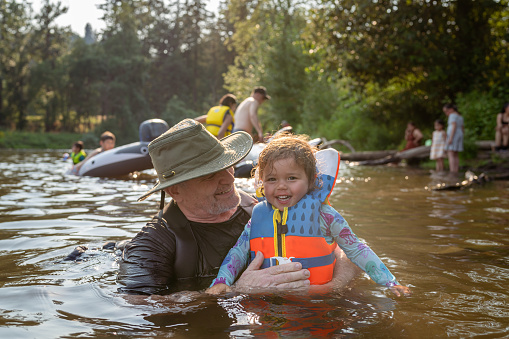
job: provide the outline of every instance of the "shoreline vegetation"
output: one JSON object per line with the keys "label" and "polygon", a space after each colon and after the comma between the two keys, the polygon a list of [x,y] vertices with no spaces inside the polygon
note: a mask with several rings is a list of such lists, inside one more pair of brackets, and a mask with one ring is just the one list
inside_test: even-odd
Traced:
{"label": "shoreline vegetation", "polygon": [[[449,102],[455,104],[465,120],[465,147],[477,141],[494,138],[497,115],[509,98],[509,45],[507,37],[509,9],[507,0],[452,2],[405,2],[373,1],[363,2],[361,11],[357,2],[317,1],[257,1],[224,0],[215,16],[198,1],[104,1],[99,6],[105,26],[98,31],[88,23],[80,35],[59,24],[57,18],[68,10],[63,3],[46,1],[36,10],[28,0],[10,0],[0,7],[0,130],[9,131],[93,133],[91,140],[83,140],[86,148],[93,146],[94,136],[108,130],[115,134],[118,145],[137,138],[139,124],[149,118],[160,118],[172,126],[184,118],[202,116],[227,93],[233,93],[240,102],[249,96],[255,86],[264,86],[272,96],[270,102],[260,107],[259,114],[264,131],[278,130],[283,120],[288,122],[298,134],[348,140],[358,151],[400,149],[407,123],[413,122],[426,137],[431,138],[435,119],[446,119],[442,107]],[[22,138],[19,145],[4,139],[2,147],[31,147],[40,143]],[[53,147],[53,143],[41,139],[41,147]],[[68,147],[69,138],[57,147]],[[463,158],[470,158],[467,147]]]}
{"label": "shoreline vegetation", "polygon": [[[78,140],[82,140],[85,145],[85,149],[95,149],[99,144],[99,137],[92,132],[84,133],[59,133],[4,131],[0,130],[0,150],[11,149],[11,150],[34,149],[70,150],[72,143]],[[426,146],[422,146],[417,149],[412,149],[406,152],[398,152],[395,150],[383,150],[342,153],[341,160],[368,166],[385,165],[391,163],[401,163],[413,167],[432,170],[435,168],[435,162],[429,159],[429,151]],[[460,172],[472,171],[476,174],[486,173],[489,174],[509,173],[509,152],[495,152],[493,149],[494,141],[476,141],[474,149],[460,153]],[[447,158],[445,162],[447,168]]]}

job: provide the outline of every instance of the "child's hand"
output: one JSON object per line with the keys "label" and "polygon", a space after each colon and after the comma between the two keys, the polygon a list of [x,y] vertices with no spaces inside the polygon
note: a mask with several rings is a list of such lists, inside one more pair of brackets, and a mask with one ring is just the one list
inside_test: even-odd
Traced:
{"label": "child's hand", "polygon": [[396,296],[400,297],[401,295],[408,296],[412,295],[412,293],[410,289],[408,287],[400,285],[397,285],[390,287],[390,289]]}
{"label": "child's hand", "polygon": [[204,292],[208,294],[213,294],[215,295],[231,291],[231,289],[228,285],[220,283],[221,284],[217,284],[209,288]]}

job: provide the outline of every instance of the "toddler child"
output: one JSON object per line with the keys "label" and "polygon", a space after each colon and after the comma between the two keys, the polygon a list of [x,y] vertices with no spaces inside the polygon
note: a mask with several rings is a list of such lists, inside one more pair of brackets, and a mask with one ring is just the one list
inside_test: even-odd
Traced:
{"label": "toddler child", "polygon": [[[262,268],[290,262],[301,262],[302,267],[310,270],[310,284],[323,284],[329,282],[332,278],[335,261],[334,249],[337,244],[343,249],[349,259],[366,272],[374,281],[391,289],[395,295],[410,294],[410,289],[399,284],[395,278],[372,250],[357,238],[341,215],[328,204],[328,198],[334,186],[339,168],[339,153],[331,148],[315,153],[304,136],[282,134],[271,141],[260,154],[257,169],[261,184],[257,191],[259,196],[264,195],[266,201],[262,201],[255,206],[251,218],[237,242],[224,259],[217,277],[206,292],[214,294],[227,291],[241,272],[248,265],[248,254],[253,259],[257,252],[261,251],[265,258]],[[317,165],[320,172],[317,176]]]}
{"label": "toddler child", "polygon": [[436,171],[444,171],[444,163],[445,151],[444,151],[447,135],[444,129],[444,123],[441,119],[437,119],[434,124],[435,130],[432,135],[432,142],[430,154],[430,160],[436,160]]}
{"label": "toddler child", "polygon": [[82,161],[86,158],[86,154],[83,149],[84,146],[82,141],[76,141],[72,146],[72,152],[70,156],[73,162],[73,165],[75,165]]}

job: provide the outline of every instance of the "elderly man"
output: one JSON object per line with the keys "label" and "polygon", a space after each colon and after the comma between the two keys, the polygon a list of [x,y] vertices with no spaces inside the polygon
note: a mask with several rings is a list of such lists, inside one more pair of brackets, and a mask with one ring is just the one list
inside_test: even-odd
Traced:
{"label": "elderly man", "polygon": [[[249,218],[256,200],[247,194],[235,188],[233,165],[246,156],[252,147],[252,138],[246,132],[238,132],[218,140],[200,124],[193,120],[185,119],[149,144],[149,152],[159,180],[157,185],[139,199],[144,199],[154,192],[161,191],[161,210],[124,248],[119,268],[118,281],[122,286],[120,290],[131,293],[150,294],[164,294],[186,289],[200,290],[208,287],[228,251],[236,242]],[[259,270],[264,258],[260,252],[236,283],[236,287],[274,287],[288,289],[308,286],[309,271],[302,268],[301,263],[291,263]],[[172,197],[172,201],[164,207],[165,193]]]}

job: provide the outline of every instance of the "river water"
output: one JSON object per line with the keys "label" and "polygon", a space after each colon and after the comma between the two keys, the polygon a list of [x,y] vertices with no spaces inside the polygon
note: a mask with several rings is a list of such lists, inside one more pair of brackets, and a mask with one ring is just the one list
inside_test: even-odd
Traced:
{"label": "river water", "polygon": [[[459,191],[432,191],[425,188],[444,180],[425,171],[401,167],[349,167],[343,164],[338,181],[330,202],[349,222],[355,233],[367,242],[402,283],[411,287],[414,294],[410,297],[398,298],[362,274],[344,288],[317,293],[286,291],[260,295],[235,293],[218,297],[185,294],[178,296],[127,297],[117,292],[116,278],[118,253],[101,249],[103,242],[130,239],[158,209],[157,195],[139,203],[135,200],[154,184],[154,177],[145,171],[139,178],[107,179],[65,175],[68,164],[61,162],[62,151],[0,151],[0,338],[103,338],[108,337],[141,338],[171,337],[176,338],[314,337],[423,338],[509,337],[509,181],[497,181]],[[89,248],[79,261],[62,261],[79,244]],[[238,181],[239,186],[250,185],[245,181]]]}

